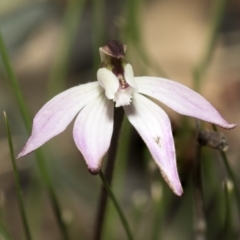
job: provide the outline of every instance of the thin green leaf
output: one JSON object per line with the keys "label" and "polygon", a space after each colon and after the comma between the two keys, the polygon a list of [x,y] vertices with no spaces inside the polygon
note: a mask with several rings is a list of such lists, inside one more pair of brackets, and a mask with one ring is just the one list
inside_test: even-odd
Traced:
{"label": "thin green leaf", "polygon": [[6,112],[4,112],[4,116],[5,124],[8,140],[9,149],[13,168],[13,172],[16,190],[17,195],[17,199],[19,206],[21,216],[23,223],[24,228],[27,240],[32,240],[29,227],[26,215],[22,197],[23,193],[22,188],[21,190],[20,180],[17,167],[15,160],[15,158],[12,140],[10,128],[8,118]]}
{"label": "thin green leaf", "polygon": [[[31,119],[26,106],[27,106],[23,98],[17,79],[15,75],[12,67],[10,61],[7,51],[1,32],[0,33],[0,53],[2,56],[3,63],[7,74],[10,85],[21,113],[25,126],[29,134],[31,133]],[[47,167],[45,159],[42,151],[38,149],[35,153],[37,158],[38,168],[40,170],[41,178],[45,185],[49,195],[51,203],[53,207],[57,222],[59,226],[59,228],[65,240],[69,240],[67,229],[61,217],[61,213],[59,204],[58,203],[57,198],[55,193]]]}
{"label": "thin green leaf", "polygon": [[66,11],[64,17],[63,22],[63,26],[61,30],[60,36],[57,44],[56,53],[54,56],[53,64],[50,75],[48,89],[50,97],[51,96],[55,95],[63,90],[69,64],[70,56],[72,47],[77,34],[77,30],[79,26],[81,14],[86,0],[69,0]]}
{"label": "thin green leaf", "polygon": [[205,50],[202,58],[200,62],[194,70],[194,79],[195,89],[198,90],[200,89],[200,85],[203,78],[209,66],[215,47],[219,30],[220,27],[222,23],[226,5],[227,1],[228,0],[215,0],[213,8],[214,13],[213,14],[212,18],[212,22],[209,34],[209,38],[206,45],[206,49]]}
{"label": "thin green leaf", "polygon": [[3,239],[5,240],[11,240],[11,239],[7,231],[4,226],[3,226],[1,222],[0,223],[0,239],[2,239],[1,237],[5,238]]}
{"label": "thin green leaf", "polygon": [[[229,161],[225,152],[221,151],[219,151],[220,154],[222,159],[227,172],[230,178],[233,183],[234,187],[234,191],[237,204],[239,216],[240,218],[240,193],[238,187],[238,182],[229,164]],[[216,126],[212,124],[213,130],[217,132],[218,131]]]}
{"label": "thin green leaf", "polygon": [[106,190],[114,205],[119,215],[121,221],[125,230],[129,240],[133,240],[132,234],[131,233],[130,228],[125,216],[113,193],[110,186],[101,170],[99,174],[99,175],[104,185]]}
{"label": "thin green leaf", "polygon": [[225,197],[225,217],[224,232],[223,230],[224,235],[224,239],[231,239],[232,227],[232,194],[233,186],[232,182],[226,179],[223,184]]}
{"label": "thin green leaf", "polygon": [[103,46],[103,41],[105,41],[104,36],[106,35],[105,32],[104,26],[105,2],[104,0],[93,0],[93,30],[94,28],[92,35],[93,36],[92,41],[93,58],[94,62],[94,72],[96,72],[99,67],[100,63],[99,52],[98,50],[100,46]]}

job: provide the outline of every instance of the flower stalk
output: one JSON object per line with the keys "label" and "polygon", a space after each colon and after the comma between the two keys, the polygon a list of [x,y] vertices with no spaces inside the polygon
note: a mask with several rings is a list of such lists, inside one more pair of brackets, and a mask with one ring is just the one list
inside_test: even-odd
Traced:
{"label": "flower stalk", "polygon": [[[225,152],[223,151],[219,151],[221,157],[224,164],[226,170],[230,178],[233,183],[234,187],[234,193],[237,204],[239,217],[240,219],[240,193],[238,187],[238,182],[229,164],[229,161]],[[217,127],[214,125],[212,125],[213,130],[216,132],[218,132]]]}
{"label": "flower stalk", "polygon": [[[202,58],[200,62],[193,72],[194,86],[196,91],[200,91],[202,80],[209,66],[215,46],[215,44],[217,39],[217,35],[223,19],[224,9],[225,11],[226,0],[216,0],[213,7],[214,11],[212,25],[210,31],[209,39],[207,43],[206,49]],[[196,144],[196,154],[194,162],[193,179],[193,187],[195,203],[195,212],[196,216],[195,220],[195,224],[194,239],[205,239],[206,225],[204,206],[203,190],[202,186],[201,161],[201,146],[198,141]],[[196,137],[198,140],[200,135],[201,129],[199,120],[196,120]],[[221,152],[222,153],[226,156],[225,153]]]}
{"label": "flower stalk", "polygon": [[31,121],[29,116],[28,113],[25,102],[24,101],[18,82],[12,67],[11,64],[10,59],[8,55],[7,49],[5,45],[3,37],[1,31],[0,32],[0,54],[2,55],[2,59],[4,67],[6,71],[10,86],[17,101],[18,106],[23,120],[28,132],[32,131],[31,130]]}
{"label": "flower stalk", "polygon": [[195,86],[195,90],[199,91],[202,79],[203,79],[208,68],[214,51],[220,26],[221,26],[224,15],[226,3],[227,3],[227,0],[215,0],[214,3],[213,10],[213,14],[212,25],[210,29],[209,35],[209,39],[208,39],[205,51],[201,60],[197,67],[195,68],[194,72],[194,76],[195,82],[194,80]]}
{"label": "flower stalk", "polygon": [[[198,141],[196,141],[195,156],[195,157],[193,165],[193,171],[192,175],[193,179],[193,189],[194,197],[195,209],[195,213],[194,240],[202,240],[206,239],[206,226],[207,228],[205,216],[204,199],[203,195],[202,176],[202,171],[201,173],[202,168],[201,159],[201,146]],[[196,119],[196,138],[197,140],[201,130],[200,125],[200,121]]]}
{"label": "flower stalk", "polygon": [[[113,134],[109,151],[105,173],[104,176],[102,173],[100,176],[103,182],[101,189],[100,197],[100,201],[97,213],[96,226],[93,239],[96,240],[100,240],[102,235],[105,217],[107,206],[109,191],[105,185],[105,181],[103,181],[103,177],[108,183],[109,189],[110,187],[112,182],[114,166],[116,158],[117,152],[119,135],[122,123],[124,116],[124,112],[122,108],[115,108],[114,115],[114,125]],[[126,232],[129,230],[125,228]],[[125,226],[124,222],[123,225]],[[117,211],[119,211],[118,208]]]}
{"label": "flower stalk", "polygon": [[56,52],[54,55],[53,62],[51,69],[50,76],[48,82],[48,95],[52,96],[59,92],[63,90],[65,86],[65,81],[67,74],[68,69],[71,55],[71,51],[77,34],[80,23],[81,16],[85,5],[86,0],[68,0],[63,20],[63,23],[59,38],[57,43]]}
{"label": "flower stalk", "polygon": [[12,141],[10,128],[7,115],[5,111],[4,114],[5,125],[8,139],[8,142],[10,154],[13,170],[15,185],[16,189],[17,197],[18,202],[21,216],[23,223],[24,228],[27,240],[32,240],[29,227],[26,215],[22,197],[23,193],[21,187],[20,180],[17,168],[17,165],[16,165],[14,152],[13,145]]}
{"label": "flower stalk", "polygon": [[3,240],[12,240],[9,235],[7,231],[3,225],[1,221],[0,224],[0,239],[3,238]]}
{"label": "flower stalk", "polygon": [[225,179],[223,183],[224,192],[225,202],[225,219],[223,233],[223,239],[231,239],[233,238],[232,229],[233,231],[232,224],[232,194],[233,186],[231,180]]}
{"label": "flower stalk", "polygon": [[128,237],[128,240],[133,240],[132,234],[131,233],[130,228],[126,219],[113,193],[111,190],[110,186],[107,181],[107,180],[101,170],[99,174],[99,175],[108,193],[108,194],[112,201],[116,209],[123,224],[123,225]]}

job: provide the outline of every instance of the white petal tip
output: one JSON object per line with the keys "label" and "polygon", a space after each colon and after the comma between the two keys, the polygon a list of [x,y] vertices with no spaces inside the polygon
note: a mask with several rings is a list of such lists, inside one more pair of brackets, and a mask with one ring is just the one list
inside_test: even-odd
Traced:
{"label": "white petal tip", "polygon": [[227,129],[232,129],[238,126],[236,125],[238,124],[226,124],[228,125],[220,126]]}
{"label": "white petal tip", "polygon": [[165,175],[167,174],[160,169],[160,171],[162,175],[163,178],[166,182],[170,188],[177,196],[181,196],[183,194],[183,190],[181,184],[181,182],[180,182],[178,174],[176,175],[174,174],[171,178],[170,176],[172,175]]}
{"label": "white petal tip", "polygon": [[25,155],[21,153],[20,152],[16,158],[17,159],[21,158],[21,157]]}
{"label": "white petal tip", "polygon": [[[101,171],[102,162],[103,158],[102,156],[98,161],[90,162],[91,161],[86,161],[87,164],[88,170],[92,175],[96,175],[99,174],[100,170]],[[84,159],[86,160],[86,158]]]}
{"label": "white petal tip", "polygon": [[170,180],[165,179],[167,183],[171,189],[174,193],[175,194],[178,196],[181,196],[183,194],[183,190],[180,182],[179,181],[178,179],[177,181],[174,185],[174,183],[169,181]]}
{"label": "white petal tip", "polygon": [[93,175],[95,175],[99,174],[99,173],[101,169],[99,168],[88,168],[89,172]]}
{"label": "white petal tip", "polygon": [[18,155],[16,159],[23,157],[29,154],[35,150],[40,146],[36,145],[37,144],[33,142],[32,135],[28,140],[27,142],[20,153]]}
{"label": "white petal tip", "polygon": [[17,159],[18,159],[25,156],[29,154],[31,152],[25,151],[27,150],[26,147],[26,145],[21,152],[20,152],[16,158]]}
{"label": "white petal tip", "polygon": [[227,122],[224,120],[220,123],[214,122],[210,122],[209,120],[209,124],[210,123],[225,129],[230,130],[238,126],[236,125],[238,124],[231,124]]}
{"label": "white petal tip", "polygon": [[182,196],[183,192],[183,190],[181,186],[180,188],[176,189],[172,189],[174,193],[178,196]]}

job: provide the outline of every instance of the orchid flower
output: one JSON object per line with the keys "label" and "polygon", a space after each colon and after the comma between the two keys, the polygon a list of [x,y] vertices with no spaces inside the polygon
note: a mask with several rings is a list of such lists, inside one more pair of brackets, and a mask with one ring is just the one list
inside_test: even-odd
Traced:
{"label": "orchid flower", "polygon": [[179,113],[206,121],[227,129],[235,128],[236,124],[230,124],[224,120],[215,108],[199,94],[181,84],[167,79],[155,77],[135,77],[131,65],[125,61],[124,56],[125,56],[126,46],[117,41],[111,41],[105,46],[100,48],[101,65],[97,73],[97,81],[88,83],[73,87],[57,95],[44,105],[36,115],[33,121],[33,126],[32,133],[25,146],[18,156],[18,158],[26,155],[38,148],[50,139],[64,131],[77,114],[73,129],[73,137],[76,145],[82,154],[91,173],[95,174],[99,172],[101,168],[103,158],[109,148],[113,131],[113,121],[114,107],[123,107],[127,117],[130,122],[135,128],[146,144],[163,177],[175,194],[180,196],[183,192],[177,169],[174,142],[169,118],[162,108],[157,103],[161,102]]}

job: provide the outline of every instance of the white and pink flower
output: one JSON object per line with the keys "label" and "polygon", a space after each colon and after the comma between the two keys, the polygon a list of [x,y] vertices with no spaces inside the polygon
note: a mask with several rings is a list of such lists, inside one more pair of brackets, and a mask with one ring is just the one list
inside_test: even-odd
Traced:
{"label": "white and pink flower", "polygon": [[[124,54],[126,47],[115,40],[100,49],[102,64],[97,73],[97,81],[73,87],[59,94],[44,105],[36,115],[33,121],[33,127],[31,136],[23,149],[17,157],[21,157],[26,155],[38,148],[50,139],[64,131],[77,114],[73,130],[73,137],[77,147],[81,152],[91,173],[98,173],[101,167],[103,158],[109,148],[113,131],[113,126],[114,102],[116,107],[123,107],[128,119],[138,132],[146,144],[154,160],[158,166],[164,178],[175,194],[181,195],[183,192],[176,165],[176,156],[170,121],[168,116],[158,104],[160,101],[178,113],[200,119],[217,125],[224,128],[231,129],[237,125],[226,122],[213,106],[199,94],[179,83],[166,79],[155,77],[135,77],[131,65],[124,62]],[[151,98],[156,100],[154,103]]]}

